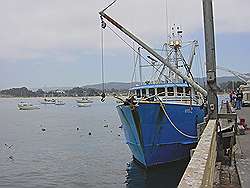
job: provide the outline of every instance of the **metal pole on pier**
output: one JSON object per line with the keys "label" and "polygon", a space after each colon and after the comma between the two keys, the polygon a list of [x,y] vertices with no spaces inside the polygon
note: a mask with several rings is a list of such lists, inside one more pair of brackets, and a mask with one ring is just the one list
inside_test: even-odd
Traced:
{"label": "metal pole on pier", "polygon": [[217,89],[216,78],[216,68],[215,47],[214,30],[213,13],[213,9],[212,0],[203,0],[203,8],[204,24],[205,40],[206,60],[207,83],[207,92],[208,108],[209,118],[212,119],[217,119],[218,111]]}

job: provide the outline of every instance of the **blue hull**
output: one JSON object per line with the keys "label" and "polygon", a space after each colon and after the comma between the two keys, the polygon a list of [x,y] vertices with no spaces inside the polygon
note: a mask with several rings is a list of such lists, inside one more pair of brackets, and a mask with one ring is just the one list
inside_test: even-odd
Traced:
{"label": "blue hull", "polygon": [[124,104],[117,106],[117,108],[123,127],[127,143],[134,157],[146,167],[162,164],[169,162],[178,160],[189,157],[190,149],[195,147],[197,140],[197,123],[202,122],[205,114],[202,108],[198,106],[192,106],[191,109],[189,105],[175,104],[166,104],[164,112],[159,104],[155,103],[141,103],[134,108]]}

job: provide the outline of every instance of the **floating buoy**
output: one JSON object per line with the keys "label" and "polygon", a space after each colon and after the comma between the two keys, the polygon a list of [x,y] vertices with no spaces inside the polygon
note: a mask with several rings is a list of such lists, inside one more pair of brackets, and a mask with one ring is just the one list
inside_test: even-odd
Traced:
{"label": "floating buoy", "polygon": [[104,127],[108,127],[108,125],[104,125]]}
{"label": "floating buoy", "polygon": [[120,134],[117,135],[120,136]]}
{"label": "floating buoy", "polygon": [[43,131],[46,131],[46,129],[44,128],[40,129]]}
{"label": "floating buoy", "polygon": [[14,146],[12,145],[14,144],[10,145],[9,145],[5,143],[5,146],[9,149]]}
{"label": "floating buoy", "polygon": [[122,128],[122,125],[121,125],[117,128]]}
{"label": "floating buoy", "polygon": [[9,156],[9,159],[14,160],[14,157],[13,156]]}
{"label": "floating buoy", "polygon": [[88,135],[91,135],[91,132],[89,132]]}
{"label": "floating buoy", "polygon": [[79,128],[79,127],[77,127],[76,129],[78,132]]}

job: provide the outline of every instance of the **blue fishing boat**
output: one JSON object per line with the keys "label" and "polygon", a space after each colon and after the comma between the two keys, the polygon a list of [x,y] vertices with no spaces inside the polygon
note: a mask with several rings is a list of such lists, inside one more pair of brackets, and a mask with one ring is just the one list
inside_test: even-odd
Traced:
{"label": "blue fishing boat", "polygon": [[[155,79],[151,80],[143,81],[141,77],[141,67],[147,67],[140,64],[140,84],[131,88],[127,99],[122,101],[117,107],[118,112],[122,125],[127,143],[131,151],[134,158],[145,167],[149,167],[183,159],[190,156],[190,150],[196,146],[199,136],[199,126],[204,124],[204,119],[206,112],[204,107],[206,92],[203,88],[194,81],[191,70],[195,53],[195,49],[198,44],[196,40],[190,43],[191,49],[191,53],[188,61],[186,61],[181,49],[183,45],[182,32],[181,28],[175,26],[171,28],[171,34],[169,40],[163,45],[167,53],[165,57],[161,56],[154,50],[105,13],[106,8],[100,12],[102,23],[102,28],[106,27],[105,19],[124,33],[141,46],[148,53],[155,57],[145,56],[151,60],[147,63],[155,70]],[[143,57],[139,51],[138,53],[139,57]]]}
{"label": "blue fishing boat", "polygon": [[133,97],[129,99],[122,104],[118,105],[117,108],[123,127],[127,143],[135,159],[145,166],[147,167],[164,163],[178,160],[189,157],[191,149],[195,147],[198,140],[197,126],[204,121],[205,112],[204,111],[203,106],[198,103],[198,98],[194,99],[190,99],[190,92],[192,89],[185,83],[167,83],[163,84],[152,84],[137,86],[131,89],[131,92],[134,93]]}
{"label": "blue fishing boat", "polygon": [[[128,99],[121,104],[117,106],[118,113],[122,123],[127,143],[135,159],[145,166],[148,167],[174,161],[180,160],[190,156],[190,150],[196,146],[198,139],[198,126],[204,122],[205,111],[204,110],[204,100],[202,96],[192,88],[189,84],[174,73],[168,70],[167,71],[163,71],[157,76],[158,80],[141,84],[131,88]],[[184,69],[185,60],[177,57],[181,57],[180,53],[180,49],[182,45],[181,36],[174,34],[168,43],[169,50],[168,61],[175,65],[179,70],[179,66]],[[186,70],[186,74],[191,75],[188,68]],[[162,74],[167,73],[167,80]],[[166,81],[158,79],[162,76]],[[193,46],[197,46],[197,42],[194,42]],[[188,67],[192,64],[190,61],[187,67]]]}

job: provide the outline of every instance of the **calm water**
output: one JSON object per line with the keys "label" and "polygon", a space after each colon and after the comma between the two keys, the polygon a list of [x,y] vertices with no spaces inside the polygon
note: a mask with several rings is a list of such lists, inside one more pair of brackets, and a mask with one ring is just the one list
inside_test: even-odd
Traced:
{"label": "calm water", "polygon": [[[16,106],[22,99],[0,99],[0,183],[0,187],[75,187],[129,187],[133,188],[148,187],[176,187],[188,161],[184,161],[168,165],[163,167],[146,170],[137,165],[132,159],[121,129],[119,129],[120,123],[115,107],[116,103],[109,98],[103,105],[97,98],[91,107],[80,108],[76,106],[74,99],[65,99],[66,105],[62,106],[48,105],[40,105],[39,99],[23,99],[22,101],[32,102],[39,105],[41,109],[29,111],[19,111]],[[103,126],[108,124],[108,128]],[[44,127],[46,131],[42,131]],[[79,127],[78,131],[75,129]]]}

